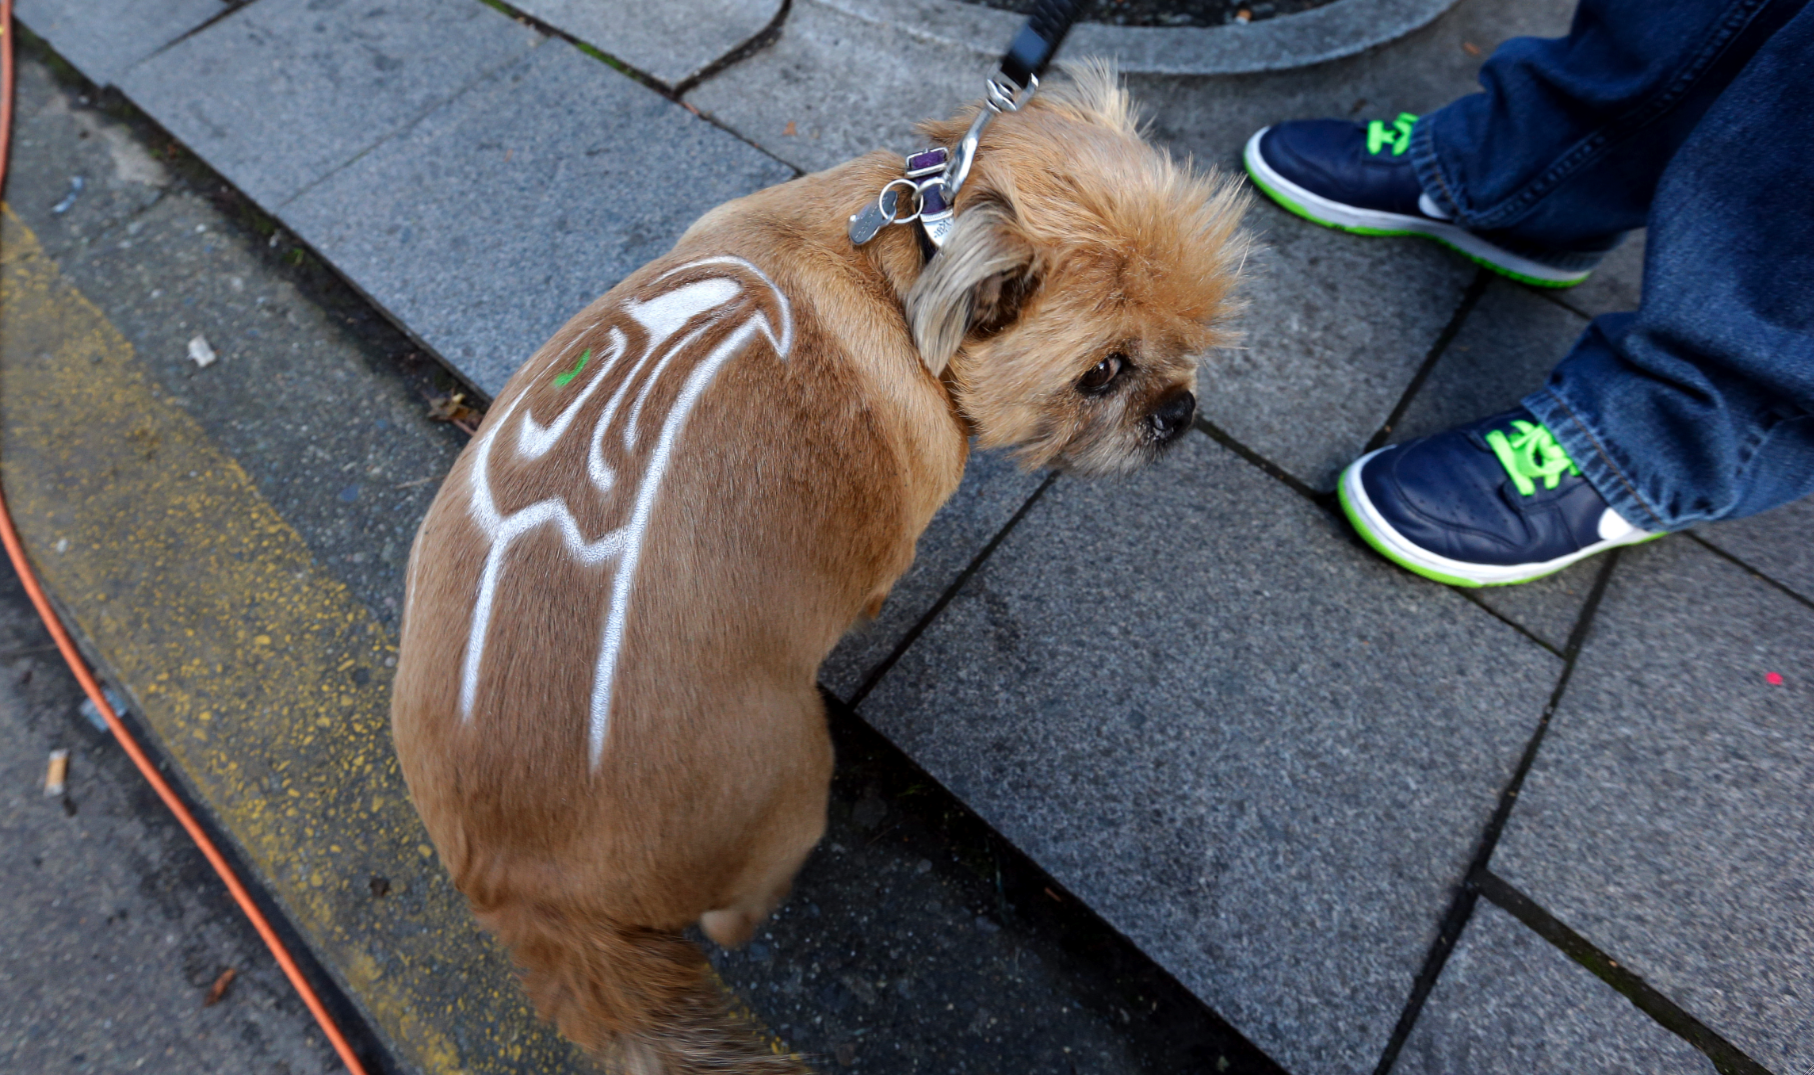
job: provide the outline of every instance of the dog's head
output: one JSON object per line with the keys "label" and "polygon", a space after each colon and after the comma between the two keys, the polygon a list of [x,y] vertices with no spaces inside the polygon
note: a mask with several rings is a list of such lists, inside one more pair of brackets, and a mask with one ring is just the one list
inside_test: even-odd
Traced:
{"label": "dog's head", "polygon": [[[1144,142],[1126,94],[1108,67],[1090,64],[1045,90],[1020,112],[1000,116],[985,131],[971,173],[957,200],[955,228],[908,292],[905,308],[921,355],[935,375],[947,375],[961,408],[985,447],[1015,447],[1024,463],[1096,474],[1123,472],[1150,460],[1187,429],[1194,414],[1198,359],[1233,338],[1224,326],[1237,308],[1231,293],[1248,245],[1238,227],[1247,199],[1232,182],[1198,173]],[[974,112],[921,128],[939,144],[955,145]]]}

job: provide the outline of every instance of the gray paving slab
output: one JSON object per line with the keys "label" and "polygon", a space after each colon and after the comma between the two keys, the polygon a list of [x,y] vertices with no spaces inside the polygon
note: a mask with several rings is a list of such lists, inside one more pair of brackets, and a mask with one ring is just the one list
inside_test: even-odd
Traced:
{"label": "gray paving slab", "polygon": [[820,669],[820,683],[848,701],[984,547],[999,532],[1039,486],[1045,474],[1023,472],[1007,453],[972,451],[960,486],[918,540],[914,564],[895,586],[877,619],[853,629],[840,643]]}
{"label": "gray paving slab", "polygon": [[1472,916],[1392,1070],[1395,1075],[1529,1075],[1533,1073],[1567,1073],[1571,1075],[1713,1075],[1715,1069],[1708,1057],[1658,1024],[1606,984],[1498,907],[1482,900]]}
{"label": "gray paving slab", "polygon": [[962,105],[981,98],[985,78],[995,70],[997,59],[904,35],[847,14],[817,0],[795,0],[775,44],[703,81],[684,98],[733,130],[804,171],[816,171],[882,147],[904,155],[924,147],[912,126],[923,119],[949,115]]}
{"label": "gray paving slab", "polygon": [[1637,311],[1641,297],[1643,266],[1646,244],[1646,232],[1641,229],[1630,234],[1620,246],[1609,252],[1587,280],[1572,288],[1548,292],[1554,300],[1589,317],[1597,316],[1604,313]]}
{"label": "gray paving slab", "polygon": [[1814,731],[1807,717],[1814,712],[1814,610],[1691,541],[1673,540],[1627,550],[1623,555],[1541,751],[1493,860],[1494,870],[1681,1007],[1774,1072],[1814,1069]]}
{"label": "gray paving slab", "polygon": [[1389,241],[1346,234],[1309,224],[1269,203],[1257,203],[1248,223],[1267,245],[1247,262],[1252,275],[1244,290],[1249,304],[1236,326],[1245,334],[1239,346],[1209,357],[1199,398],[1203,416],[1309,485],[1327,491],[1388,417],[1459,305],[1476,269],[1430,244]]}
{"label": "gray paving slab", "polygon": [[[1550,368],[1566,354],[1588,322],[1581,314],[1559,305],[1536,290],[1494,276],[1480,300],[1431,371],[1388,440],[1396,444],[1513,408],[1523,396],[1542,385]],[[1587,561],[1547,578],[1517,586],[1482,588],[1470,596],[1560,650],[1564,646],[1599,567],[1599,561]]]}
{"label": "gray paving slab", "polygon": [[860,707],[866,718],[1270,1055],[1296,1074],[1371,1071],[1405,1000],[1449,897],[1560,669],[1556,658],[1444,588],[1416,586],[1345,536],[1340,522],[1204,437],[1194,434],[1162,463],[1120,483],[1057,482]]}
{"label": "gray paving slab", "polygon": [[1808,497],[1761,514],[1738,520],[1707,525],[1696,529],[1696,533],[1714,545],[1814,603],[1814,497]]}
{"label": "gray paving slab", "polygon": [[542,35],[476,0],[258,0],[132,69],[120,84],[129,97],[243,192],[273,212],[310,185],[533,47]]}
{"label": "gray paving slab", "polygon": [[783,0],[515,0],[511,6],[613,57],[641,74],[670,87],[678,86],[764,32],[783,10]]}
{"label": "gray paving slab", "polygon": [[1493,275],[1483,295],[1430,373],[1389,437],[1389,444],[1420,437],[1513,408],[1523,396],[1541,387],[1550,369],[1566,355],[1589,323],[1586,318],[1549,300],[1536,290]]}
{"label": "gray paving slab", "polygon": [[231,8],[226,0],[17,0],[14,11],[18,19],[97,85],[112,85],[134,64]]}
{"label": "gray paving slab", "polygon": [[[285,210],[283,220],[404,327],[486,393],[497,393],[512,371],[573,314],[636,268],[664,252],[698,215],[724,201],[791,177],[792,170],[558,39],[552,39],[308,191]],[[650,175],[674,179],[651,185]]]}

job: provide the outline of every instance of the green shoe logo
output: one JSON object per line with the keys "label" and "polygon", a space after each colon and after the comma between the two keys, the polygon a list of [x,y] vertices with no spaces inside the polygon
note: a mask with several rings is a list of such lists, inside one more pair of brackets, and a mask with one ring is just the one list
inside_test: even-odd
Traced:
{"label": "green shoe logo", "polygon": [[1413,126],[1419,117],[1409,113],[1401,113],[1390,125],[1380,120],[1371,121],[1368,130],[1368,152],[1376,156],[1389,146],[1393,156],[1400,156],[1408,149]]}
{"label": "green shoe logo", "polygon": [[1512,435],[1508,437],[1506,431],[1496,430],[1487,433],[1484,438],[1522,496],[1530,496],[1536,492],[1535,480],[1543,480],[1545,489],[1555,489],[1564,474],[1579,476],[1580,471],[1543,425],[1523,420],[1514,420]]}

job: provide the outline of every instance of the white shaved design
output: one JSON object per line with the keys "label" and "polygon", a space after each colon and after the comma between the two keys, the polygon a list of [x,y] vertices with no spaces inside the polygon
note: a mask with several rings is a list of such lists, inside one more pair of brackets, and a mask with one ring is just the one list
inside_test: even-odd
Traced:
{"label": "white shaved design", "polygon": [[[608,728],[614,674],[623,639],[644,533],[655,506],[668,463],[692,410],[723,364],[740,352],[758,331],[767,337],[781,360],[786,361],[792,341],[791,310],[786,298],[760,268],[738,257],[711,257],[683,264],[657,278],[657,284],[679,273],[710,265],[734,266],[758,278],[771,295],[780,314],[780,333],[758,306],[692,368],[661,425],[659,436],[643,466],[629,522],[588,541],[563,496],[548,497],[507,515],[498,508],[490,484],[490,462],[498,435],[528,391],[525,387],[482,431],[475,446],[469,512],[491,543],[481,575],[461,672],[460,709],[463,720],[470,720],[478,688],[491,615],[512,542],[547,523],[555,526],[570,557],[585,566],[616,559],[611,596],[596,664],[589,707],[588,744],[592,767],[600,761]],[[634,449],[639,419],[657,384],[674,359],[723,320],[723,310],[745,290],[742,283],[729,277],[710,277],[688,283],[643,301],[627,300],[621,309],[646,335],[646,344],[600,412],[589,439],[586,473],[599,496],[610,493],[618,478],[604,456],[605,437],[633,388],[641,387],[621,429],[624,449]],[[622,363],[630,343],[623,329],[614,324],[583,388],[545,427],[525,410],[514,444],[517,457],[529,463],[542,458],[562,439],[611,369]],[[559,368],[600,323],[596,321],[544,364],[537,377]],[[668,345],[688,325],[695,326]]]}

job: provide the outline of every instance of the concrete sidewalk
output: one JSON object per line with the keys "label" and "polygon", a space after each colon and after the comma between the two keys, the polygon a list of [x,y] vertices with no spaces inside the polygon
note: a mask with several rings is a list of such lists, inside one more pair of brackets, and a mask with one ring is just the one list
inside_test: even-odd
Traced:
{"label": "concrete sidewalk", "polygon": [[[1510,590],[1465,595],[1406,576],[1361,548],[1330,508],[1334,474],[1369,444],[1435,430],[1509,404],[1539,380],[1594,314],[1636,305],[1641,249],[1632,243],[1582,288],[1550,295],[1502,282],[1428,244],[1339,236],[1260,205],[1253,220],[1269,246],[1255,269],[1245,347],[1210,360],[1202,433],[1151,471],[1118,485],[1049,480],[979,457],[879,620],[840,647],[822,673],[830,690],[1282,1067],[1292,1072],[1814,1071],[1813,763],[1814,504],[1674,538]],[[471,0],[342,3],[21,0],[20,17],[98,83],[112,84],[310,247],[417,341],[487,393],[560,323],[720,200],[875,147],[917,148],[900,102],[937,114],[972,97],[988,64],[976,53],[891,34],[829,2],[798,0],[748,24],[749,40],[674,57],[596,59],[602,41],[576,44]],[[1259,75],[1131,78],[1163,143],[1229,168],[1247,134],[1282,117],[1423,112],[1469,90],[1479,56],[1513,34],[1561,32],[1572,4],[1464,1],[1429,27],[1350,59]],[[390,1011],[354,982],[353,993],[394,1040],[449,1032],[455,1017]],[[129,22],[155,7],[157,33],[128,32]]]}

